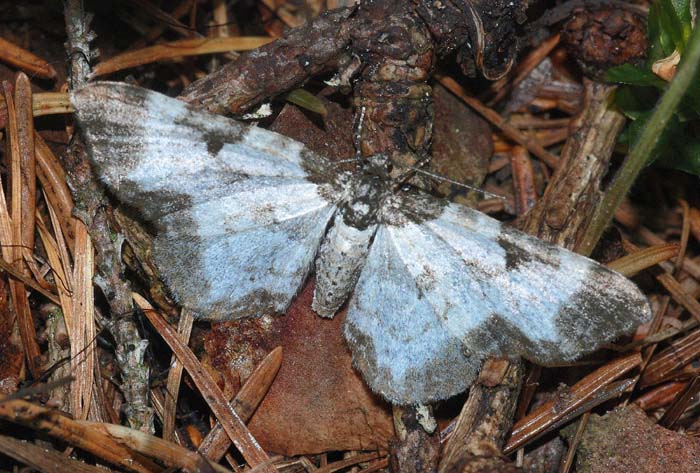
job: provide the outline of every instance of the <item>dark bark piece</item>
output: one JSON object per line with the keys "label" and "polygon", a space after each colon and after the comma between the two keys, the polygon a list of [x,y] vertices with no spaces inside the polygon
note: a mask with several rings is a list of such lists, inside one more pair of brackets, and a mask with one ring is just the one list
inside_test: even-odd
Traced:
{"label": "dark bark piece", "polygon": [[644,19],[639,15],[631,11],[610,7],[606,7],[590,10],[580,9],[574,12],[573,16],[566,22],[562,29],[562,42],[586,75],[596,78],[601,78],[610,67],[628,63],[641,65],[645,59],[648,46]]}
{"label": "dark bark piece", "polygon": [[325,13],[304,27],[293,29],[288,35],[258,49],[242,55],[237,61],[228,64],[217,71],[194,82],[187,87],[179,98],[184,101],[214,113],[240,113],[248,110],[262,101],[270,97],[299,86],[311,76],[336,67],[344,49],[348,44],[353,21],[348,20],[355,8],[344,8]]}
{"label": "dark bark piece", "polygon": [[394,407],[394,424],[397,438],[391,445],[390,468],[393,473],[431,473],[436,471],[438,464],[440,446],[439,441],[439,435],[435,432],[427,433],[425,426],[425,419],[421,419],[422,415],[432,416],[432,409],[426,406],[407,406],[403,407]]}
{"label": "dark bark piece", "polygon": [[505,433],[510,430],[522,379],[522,363],[503,360],[487,360],[477,382],[471,389],[468,398],[458,418],[454,432],[444,447],[438,473],[458,472],[462,473],[482,471],[520,471],[512,465],[509,465],[501,456]]}
{"label": "dark bark piece", "polygon": [[[240,113],[250,109],[261,101],[296,87],[315,74],[340,66],[355,71],[357,66],[349,57],[355,55],[364,58],[379,46],[387,58],[398,58],[390,51],[393,45],[398,50],[417,38],[403,37],[394,45],[394,40],[409,21],[428,29],[430,46],[443,56],[461,48],[460,56],[466,64],[476,58],[476,63],[487,78],[499,77],[507,72],[515,56],[517,45],[515,33],[527,5],[525,0],[470,1],[464,0],[447,0],[440,2],[417,0],[411,2],[392,0],[362,1],[359,7],[332,10],[323,14],[305,26],[291,30],[287,35],[257,50],[244,54],[236,61],[193,83],[182,92],[181,99],[216,113],[232,112]],[[373,69],[377,64],[364,64],[365,69]]]}
{"label": "dark bark piece", "polygon": [[[300,85],[310,76],[331,68],[343,67],[339,75],[343,84],[356,72],[361,76],[354,88],[357,130],[356,145],[362,156],[386,154],[396,168],[390,172],[393,178],[408,176],[412,167],[422,165],[428,154],[432,136],[433,117],[432,91],[427,82],[431,74],[437,52],[445,54],[461,48],[461,58],[474,57],[477,65],[487,78],[496,78],[506,73],[514,60],[517,44],[515,32],[528,2],[522,1],[472,1],[457,0],[438,3],[425,1],[409,2],[394,0],[363,1],[358,9],[342,9],[328,12],[304,27],[293,30],[286,36],[258,50],[242,55],[239,60],[192,84],[183,93],[180,99],[214,112],[244,112],[264,99]],[[429,188],[427,178],[414,176],[413,183]],[[468,35],[473,46],[467,43]]]}
{"label": "dark bark piece", "polygon": [[477,67],[488,80],[496,80],[508,73],[517,55],[518,43],[516,37],[518,25],[525,21],[525,11],[528,4],[527,0],[463,0],[461,8],[466,14],[471,42],[471,47],[462,48],[460,54],[462,59],[458,59],[464,70],[466,62],[463,58],[473,54]]}
{"label": "dark bark piece", "polygon": [[436,50],[441,57],[451,53],[464,46],[469,38],[469,31],[462,0],[447,0],[442,2],[437,6],[435,0],[414,0],[415,8],[416,13],[422,18],[436,42]]}
{"label": "dark bark piece", "polygon": [[395,167],[389,175],[396,178],[405,174],[409,168],[418,164],[418,160],[427,156],[432,137],[433,112],[431,96],[433,91],[427,83],[434,62],[433,43],[428,30],[409,4],[387,1],[367,14],[367,20],[360,23],[352,35],[353,48],[360,55],[364,68],[354,91],[358,131],[356,144],[362,156],[367,157],[378,154],[387,155]]}

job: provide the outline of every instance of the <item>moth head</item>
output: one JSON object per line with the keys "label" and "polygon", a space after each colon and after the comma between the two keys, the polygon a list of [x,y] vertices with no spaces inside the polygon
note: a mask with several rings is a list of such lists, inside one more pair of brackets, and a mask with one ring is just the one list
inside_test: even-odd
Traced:
{"label": "moth head", "polygon": [[363,170],[366,174],[384,179],[389,179],[393,167],[390,158],[384,154],[375,154],[366,158]]}

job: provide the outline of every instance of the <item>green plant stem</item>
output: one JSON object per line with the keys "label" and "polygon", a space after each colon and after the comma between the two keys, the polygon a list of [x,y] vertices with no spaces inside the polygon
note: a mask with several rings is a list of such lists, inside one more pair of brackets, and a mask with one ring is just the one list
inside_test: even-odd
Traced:
{"label": "green plant stem", "polygon": [[596,209],[593,217],[583,238],[578,246],[580,253],[587,255],[591,253],[605,230],[612,220],[616,209],[627,194],[637,177],[648,161],[665,128],[696,74],[700,63],[700,28],[696,27],[691,33],[683,60],[674,78],[668,88],[659,101],[655,110],[646,125],[638,141],[633,147],[614,179],[602,201]]}

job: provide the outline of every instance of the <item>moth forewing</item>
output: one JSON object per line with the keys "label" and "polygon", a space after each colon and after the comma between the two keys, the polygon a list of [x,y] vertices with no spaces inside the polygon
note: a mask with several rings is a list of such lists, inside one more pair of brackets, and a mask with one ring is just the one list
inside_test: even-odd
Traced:
{"label": "moth forewing", "polygon": [[298,142],[269,131],[248,126],[226,118],[200,112],[177,100],[140,88],[118,83],[93,83],[74,92],[71,98],[96,172],[102,181],[122,202],[140,211],[141,217],[158,230],[154,243],[154,259],[164,279],[179,302],[197,312],[201,318],[226,319],[257,315],[268,312],[284,312],[312,269],[315,256],[336,208],[333,196],[340,194],[334,175],[328,173],[328,163]]}

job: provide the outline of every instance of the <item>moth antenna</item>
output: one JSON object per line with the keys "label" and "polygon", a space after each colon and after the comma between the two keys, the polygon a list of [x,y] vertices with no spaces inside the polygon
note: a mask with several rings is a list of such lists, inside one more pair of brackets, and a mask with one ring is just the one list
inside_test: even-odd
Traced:
{"label": "moth antenna", "polygon": [[360,151],[359,152],[361,142],[363,125],[366,112],[366,107],[362,106],[356,122],[354,133],[354,137],[355,145],[358,155],[359,155]]}
{"label": "moth antenna", "polygon": [[496,195],[498,194],[491,193],[483,189],[473,186],[454,180],[448,178],[419,168],[412,168],[413,171],[426,175],[432,178],[452,184],[470,190],[477,192],[486,197],[491,198],[495,198],[504,201],[508,200],[504,196]]}
{"label": "moth antenna", "polygon": [[417,161],[415,166],[409,166],[407,171],[400,175],[397,179],[398,184],[395,189],[396,190],[400,189],[415,173],[421,170],[419,168],[425,165],[430,161],[432,157],[426,153]]}
{"label": "moth antenna", "polygon": [[332,161],[337,164],[342,164],[350,162],[355,162],[360,161],[363,159],[359,156],[354,156],[356,157],[339,160]]}
{"label": "moth antenna", "polygon": [[335,161],[335,163],[340,164],[351,162],[358,162],[363,160],[361,154],[360,147],[362,136],[362,132],[366,111],[366,107],[362,106],[357,116],[356,121],[354,126],[353,137],[353,141],[355,149],[355,156],[351,158]]}

